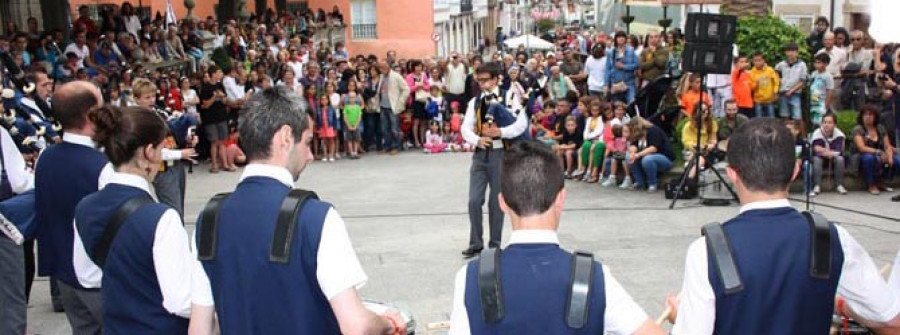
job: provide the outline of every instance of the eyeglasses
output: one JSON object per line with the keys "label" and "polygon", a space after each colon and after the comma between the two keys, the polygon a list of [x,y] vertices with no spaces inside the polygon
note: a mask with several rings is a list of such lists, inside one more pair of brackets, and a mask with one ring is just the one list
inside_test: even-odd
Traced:
{"label": "eyeglasses", "polygon": [[480,83],[485,83],[495,78],[487,77],[479,77],[475,79],[477,80],[476,81]]}

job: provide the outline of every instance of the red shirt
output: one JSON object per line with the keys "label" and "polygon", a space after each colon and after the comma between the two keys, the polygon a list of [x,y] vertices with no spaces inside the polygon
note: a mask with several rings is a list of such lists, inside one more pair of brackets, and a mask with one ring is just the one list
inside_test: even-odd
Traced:
{"label": "red shirt", "polygon": [[79,17],[73,24],[74,27],[81,25],[85,26],[86,32],[91,32],[96,33],[97,29],[96,25],[93,20],[83,17]]}

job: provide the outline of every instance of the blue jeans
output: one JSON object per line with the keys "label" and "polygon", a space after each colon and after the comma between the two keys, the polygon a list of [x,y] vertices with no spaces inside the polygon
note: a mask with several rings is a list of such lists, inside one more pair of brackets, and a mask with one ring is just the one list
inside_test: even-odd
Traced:
{"label": "blue jeans", "polygon": [[754,104],[755,114],[756,117],[775,117],[774,110],[774,103],[760,103],[758,102]]}
{"label": "blue jeans", "polygon": [[384,138],[384,143],[383,150],[399,150],[401,147],[401,140],[398,115],[394,114],[393,109],[381,107],[381,123],[383,131],[382,131]]}
{"label": "blue jeans", "polygon": [[667,171],[673,167],[673,162],[669,158],[662,154],[654,153],[637,160],[634,164],[630,164],[629,168],[636,186],[643,186],[658,187],[658,174]]}
{"label": "blue jeans", "polygon": [[376,113],[363,113],[363,119],[364,127],[362,127],[364,147],[367,150],[374,144],[377,150],[382,150],[382,144],[383,136],[380,121],[381,116]]}
{"label": "blue jeans", "polygon": [[894,162],[893,169],[884,168],[881,157],[871,153],[861,153],[859,158],[863,176],[868,186],[878,185],[882,180],[888,180],[892,178],[896,170],[900,169],[900,155],[895,155],[893,158]]}
{"label": "blue jeans", "polygon": [[802,120],[801,103],[799,92],[791,95],[792,96],[787,96],[782,93],[779,98],[779,116],[783,118],[787,118],[789,117],[795,120]]}

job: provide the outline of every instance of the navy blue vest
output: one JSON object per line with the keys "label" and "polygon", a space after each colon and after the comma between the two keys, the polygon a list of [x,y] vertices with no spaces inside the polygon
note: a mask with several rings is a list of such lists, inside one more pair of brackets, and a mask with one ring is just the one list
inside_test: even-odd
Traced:
{"label": "navy blue vest", "polygon": [[843,262],[843,253],[837,232],[832,225],[831,239],[832,261],[830,280],[815,279],[810,276],[811,228],[802,214],[790,207],[754,210],[745,212],[724,224],[723,228],[731,245],[737,267],[744,285],[743,291],[732,295],[726,295],[711,255],[708,254],[709,281],[715,294],[716,304],[715,334],[827,334],[831,323],[834,300]]}
{"label": "navy blue vest", "polygon": [[[103,332],[107,334],[187,334],[188,320],[170,313],[162,306],[163,298],[155,269],[153,255],[153,245],[159,220],[169,207],[161,204],[151,204],[142,207],[129,216],[123,223],[111,245],[103,272],[102,286],[103,308]],[[76,207],[76,227],[88,254],[93,257],[93,250],[103,234],[109,221],[121,205],[132,198],[141,197],[151,198],[149,194],[138,188],[120,184],[109,184],[101,190],[84,198]]]}
{"label": "navy blue vest", "polygon": [[[220,328],[224,334],[340,334],[339,325],[327,299],[322,292],[316,276],[318,248],[326,215],[332,205],[310,198],[301,209],[290,255],[290,262],[285,265],[270,262],[268,258],[280,205],[291,188],[272,178],[262,177],[250,177],[241,182],[233,193],[223,202],[218,219],[217,246],[214,260],[202,262],[210,281]],[[198,221],[197,231],[202,231],[201,217]]]}
{"label": "navy blue vest", "polygon": [[74,237],[73,222],[76,204],[86,196],[98,190],[98,179],[108,160],[102,152],[86,146],[66,142],[62,142],[43,151],[36,167],[35,178],[36,215],[39,262],[39,276],[51,276],[73,287],[81,288],[74,271],[72,250]]}
{"label": "navy blue vest", "polygon": [[594,261],[594,273],[589,302],[589,313],[585,327],[581,329],[572,329],[567,326],[565,316],[572,268],[572,254],[560,248],[555,244],[513,244],[502,251],[499,262],[502,297],[505,309],[505,317],[497,324],[487,324],[484,320],[478,284],[478,274],[479,258],[468,262],[466,273],[465,304],[472,334],[602,334],[604,330],[604,318],[606,305],[604,279],[601,263]]}
{"label": "navy blue vest", "polygon": [[[510,126],[516,122],[518,116],[508,109],[506,105],[506,91],[500,90],[499,95],[495,100],[496,102],[492,104],[485,111],[483,100],[480,96],[476,98],[474,108],[476,112],[476,123],[475,128],[476,134],[480,135],[482,127],[487,121],[487,115],[493,116],[495,124],[501,128]],[[524,139],[531,139],[530,132],[527,128],[522,134],[512,139],[506,140],[507,147],[516,141]],[[524,109],[522,112],[528,113]]]}

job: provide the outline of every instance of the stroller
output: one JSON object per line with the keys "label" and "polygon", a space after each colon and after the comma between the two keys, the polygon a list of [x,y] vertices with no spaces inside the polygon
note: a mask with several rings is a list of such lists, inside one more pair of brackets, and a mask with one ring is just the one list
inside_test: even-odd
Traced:
{"label": "stroller", "polygon": [[660,77],[647,85],[638,91],[633,102],[627,106],[626,111],[630,117],[641,116],[663,129],[668,135],[674,131],[675,125],[674,121],[677,119],[680,109],[677,105],[673,107],[668,107],[662,104],[663,101],[669,93],[674,94],[673,83],[678,79],[667,74]]}

